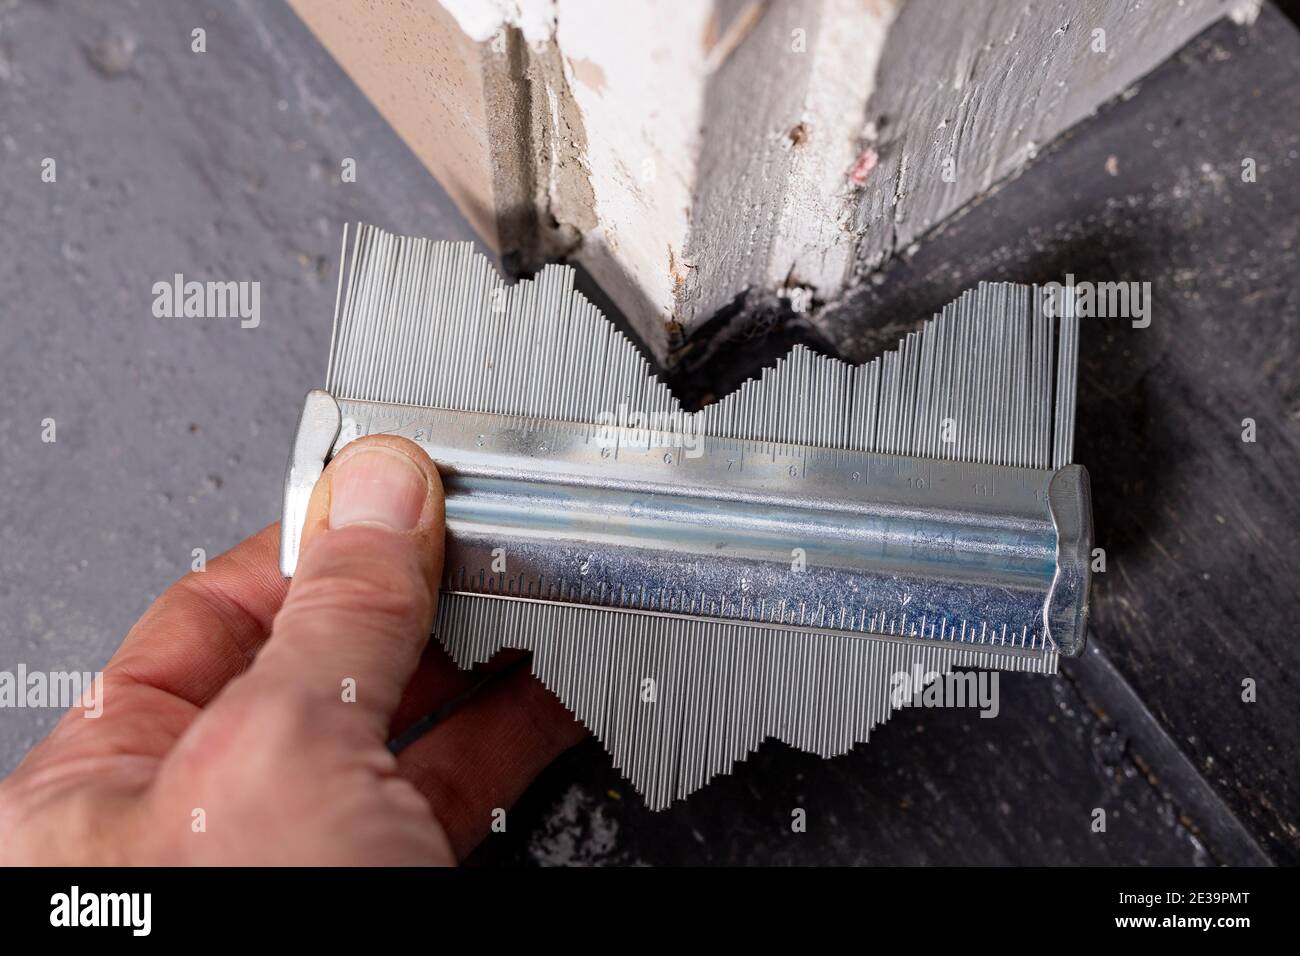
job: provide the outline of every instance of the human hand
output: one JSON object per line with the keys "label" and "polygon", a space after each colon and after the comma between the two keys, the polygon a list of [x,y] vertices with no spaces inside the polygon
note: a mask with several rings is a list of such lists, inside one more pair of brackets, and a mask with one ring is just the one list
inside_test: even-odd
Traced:
{"label": "human hand", "polygon": [[453,864],[488,832],[496,808],[507,808],[546,764],[585,733],[556,699],[526,671],[514,670],[470,699],[395,757],[385,743],[473,686],[473,677],[458,670],[437,644],[427,649],[443,561],[444,521],[442,485],[425,452],[407,440],[381,435],[352,443],[331,462],[311,496],[296,576],[287,583],[278,570],[278,525],[271,526],[172,586],[146,611],[104,670],[101,717],[88,720],[74,707],[0,786],[0,862],[8,864]]}

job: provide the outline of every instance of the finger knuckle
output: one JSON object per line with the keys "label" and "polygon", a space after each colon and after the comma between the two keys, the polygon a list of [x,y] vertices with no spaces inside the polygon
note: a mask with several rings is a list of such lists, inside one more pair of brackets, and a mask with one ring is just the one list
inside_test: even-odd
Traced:
{"label": "finger knuckle", "polygon": [[349,620],[362,617],[374,628],[408,628],[415,625],[427,626],[432,614],[433,598],[427,585],[414,569],[370,560],[358,560],[325,567],[311,574],[296,580],[276,621],[277,629],[298,618]]}

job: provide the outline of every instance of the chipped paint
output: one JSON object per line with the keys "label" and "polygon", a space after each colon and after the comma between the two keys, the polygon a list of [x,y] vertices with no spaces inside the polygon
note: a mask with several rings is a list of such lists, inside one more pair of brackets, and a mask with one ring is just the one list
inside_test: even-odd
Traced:
{"label": "chipped paint", "polygon": [[583,84],[598,95],[603,95],[606,87],[605,73],[597,63],[585,58],[569,58],[568,62],[571,73],[576,81]]}
{"label": "chipped paint", "polygon": [[[1175,7],[1110,0],[1013,4],[995,0],[781,0],[661,0],[595,4],[585,0],[447,0],[415,5],[379,0],[364,8],[290,0],[314,27],[335,21],[326,42],[493,244],[528,269],[556,256],[569,256],[585,267],[660,361],[672,365],[676,348],[737,302],[762,300],[796,274],[829,309],[883,262],[1031,161],[1040,147],[1134,82],[1203,27],[1230,13],[1242,21],[1259,12],[1251,0],[1185,0]],[[1091,51],[1092,32],[1106,29],[1106,54]],[[383,22],[387,30],[360,29],[364,22]]]}
{"label": "chipped paint", "polygon": [[879,160],[879,155],[873,147],[867,147],[858,156],[849,172],[849,179],[857,189],[865,185],[870,174],[875,168]]}

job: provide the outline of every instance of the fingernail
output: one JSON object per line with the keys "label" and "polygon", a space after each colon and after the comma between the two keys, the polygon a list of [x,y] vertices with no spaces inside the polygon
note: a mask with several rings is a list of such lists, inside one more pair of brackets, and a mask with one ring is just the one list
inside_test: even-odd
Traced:
{"label": "fingernail", "polygon": [[330,508],[330,528],[338,528],[359,524],[372,524],[403,532],[414,529],[418,524],[427,495],[427,483],[424,473],[405,454],[382,447],[358,449],[343,461],[332,480]]}

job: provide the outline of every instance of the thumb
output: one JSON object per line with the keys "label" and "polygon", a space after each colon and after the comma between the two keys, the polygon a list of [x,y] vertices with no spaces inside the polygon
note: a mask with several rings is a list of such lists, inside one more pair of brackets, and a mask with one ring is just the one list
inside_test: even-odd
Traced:
{"label": "thumb", "polygon": [[259,692],[303,698],[313,721],[365,733],[383,744],[392,715],[430,637],[445,549],[443,487],[433,462],[415,443],[393,436],[372,436],[349,444],[328,466],[314,489],[308,508],[297,570],[267,642],[247,675]]}

